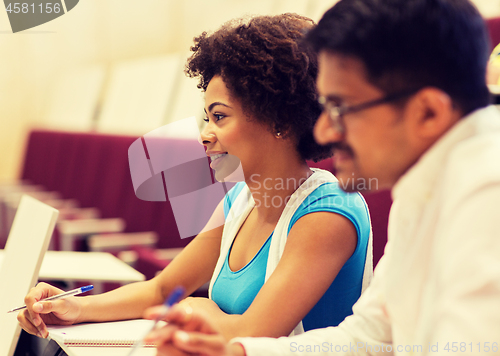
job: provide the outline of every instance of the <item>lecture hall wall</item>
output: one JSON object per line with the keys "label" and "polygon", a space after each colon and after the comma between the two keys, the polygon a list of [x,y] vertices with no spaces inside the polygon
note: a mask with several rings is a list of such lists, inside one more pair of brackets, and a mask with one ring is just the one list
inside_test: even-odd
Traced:
{"label": "lecture hall wall", "polygon": [[[108,65],[114,62],[142,57],[159,55],[188,50],[193,37],[205,30],[214,30],[227,20],[247,14],[272,14],[280,12],[298,12],[309,16],[317,21],[322,13],[333,4],[336,0],[181,0],[80,0],[77,6],[65,15],[41,26],[15,34],[11,33],[6,11],[0,12],[0,180],[9,180],[18,177],[27,133],[31,127],[41,125],[47,108],[48,96],[54,81],[60,71],[96,64]],[[500,0],[475,0],[476,5],[485,17],[500,17]]]}

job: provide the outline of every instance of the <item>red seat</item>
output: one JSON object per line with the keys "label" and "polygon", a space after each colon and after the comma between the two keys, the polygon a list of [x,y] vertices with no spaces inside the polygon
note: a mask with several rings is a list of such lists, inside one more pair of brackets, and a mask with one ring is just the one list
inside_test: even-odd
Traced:
{"label": "red seat", "polygon": [[124,218],[126,222],[126,232],[156,231],[160,237],[157,247],[168,248],[185,246],[191,239],[180,239],[169,202],[154,202],[142,201],[135,196],[130,174],[128,159],[128,148],[138,137],[99,134],[33,130],[29,137],[21,178],[43,186],[47,189],[60,192],[65,199],[77,199],[82,207],[95,207],[99,209],[103,218]]}
{"label": "red seat", "polygon": [[500,43],[500,17],[495,18],[487,19],[486,22],[491,41],[491,45],[492,45],[491,49],[492,51],[494,47]]}
{"label": "red seat", "polygon": [[375,267],[384,253],[385,246],[387,242],[387,232],[389,212],[392,204],[392,198],[389,190],[382,190],[382,191],[367,193],[363,194],[369,209],[373,234],[373,266]]}

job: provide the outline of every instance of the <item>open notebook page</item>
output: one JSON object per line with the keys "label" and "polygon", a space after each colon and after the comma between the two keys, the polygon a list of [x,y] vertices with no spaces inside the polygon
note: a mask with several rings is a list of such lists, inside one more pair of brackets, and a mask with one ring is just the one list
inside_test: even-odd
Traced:
{"label": "open notebook page", "polygon": [[[152,327],[155,322],[151,320],[139,319],[135,320],[119,321],[99,323],[86,323],[68,326],[48,326],[49,337],[58,343],[63,349],[67,346],[132,346],[134,342],[143,338]],[[148,346],[155,346],[153,345],[145,345]]]}

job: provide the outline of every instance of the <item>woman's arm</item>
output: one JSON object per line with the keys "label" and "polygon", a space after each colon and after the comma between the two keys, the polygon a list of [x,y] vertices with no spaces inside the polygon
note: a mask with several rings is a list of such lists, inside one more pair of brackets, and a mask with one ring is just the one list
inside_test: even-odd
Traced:
{"label": "woman's arm", "polygon": [[84,306],[80,322],[89,321],[104,321],[142,317],[144,310],[151,306],[162,304],[171,291],[177,286],[183,286],[186,291],[185,296],[189,295],[205,283],[209,281],[215,268],[219,254],[223,225],[211,230],[201,233],[176,256],[159,275],[148,281],[131,284],[100,295],[87,297]]}
{"label": "woman's arm", "polygon": [[210,229],[206,228],[156,277],[148,281],[130,284],[102,294],[93,296],[68,298],[51,302],[38,302],[39,300],[55,294],[61,293],[62,291],[45,283],[41,283],[31,290],[25,298],[27,308],[18,314],[18,319],[22,327],[28,332],[44,337],[48,335],[46,324],[71,324],[89,321],[97,322],[138,318],[142,316],[146,308],[163,303],[165,298],[175,286],[182,285],[186,290],[186,295],[190,294],[210,279],[216,264],[219,254],[224,220],[223,203],[221,200],[207,225]]}
{"label": "woman's arm", "polygon": [[357,243],[357,232],[351,221],[343,216],[328,212],[316,212],[305,215],[296,222],[290,231],[282,257],[276,269],[259,292],[251,305],[243,315],[229,315],[224,313],[212,302],[198,298],[187,300],[188,304],[194,309],[198,308],[203,309],[215,326],[228,339],[238,336],[265,336],[276,337],[288,335],[313,307],[329,287],[344,264],[355,251]]}

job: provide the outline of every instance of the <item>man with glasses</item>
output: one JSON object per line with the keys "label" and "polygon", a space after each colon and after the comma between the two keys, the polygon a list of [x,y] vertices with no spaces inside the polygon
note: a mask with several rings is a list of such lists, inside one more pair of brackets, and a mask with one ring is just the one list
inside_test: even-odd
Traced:
{"label": "man with glasses", "polygon": [[308,34],[308,41],[320,55],[317,86],[324,109],[314,131],[318,143],[333,143],[337,175],[344,189],[368,185],[351,185],[348,180],[377,179],[379,188],[391,188],[394,201],[390,216],[386,250],[375,271],[372,283],[353,308],[353,314],[337,327],[314,330],[292,338],[238,338],[228,345],[204,317],[181,308],[174,308],[167,318],[171,325],[157,332],[160,355],[176,348],[175,352],[198,352],[210,355],[246,355],[407,354],[419,355],[468,354],[500,354],[500,208],[500,115],[497,108],[489,106],[489,92],[484,81],[489,45],[483,20],[475,8],[466,0],[341,0],[323,16],[317,27]]}

